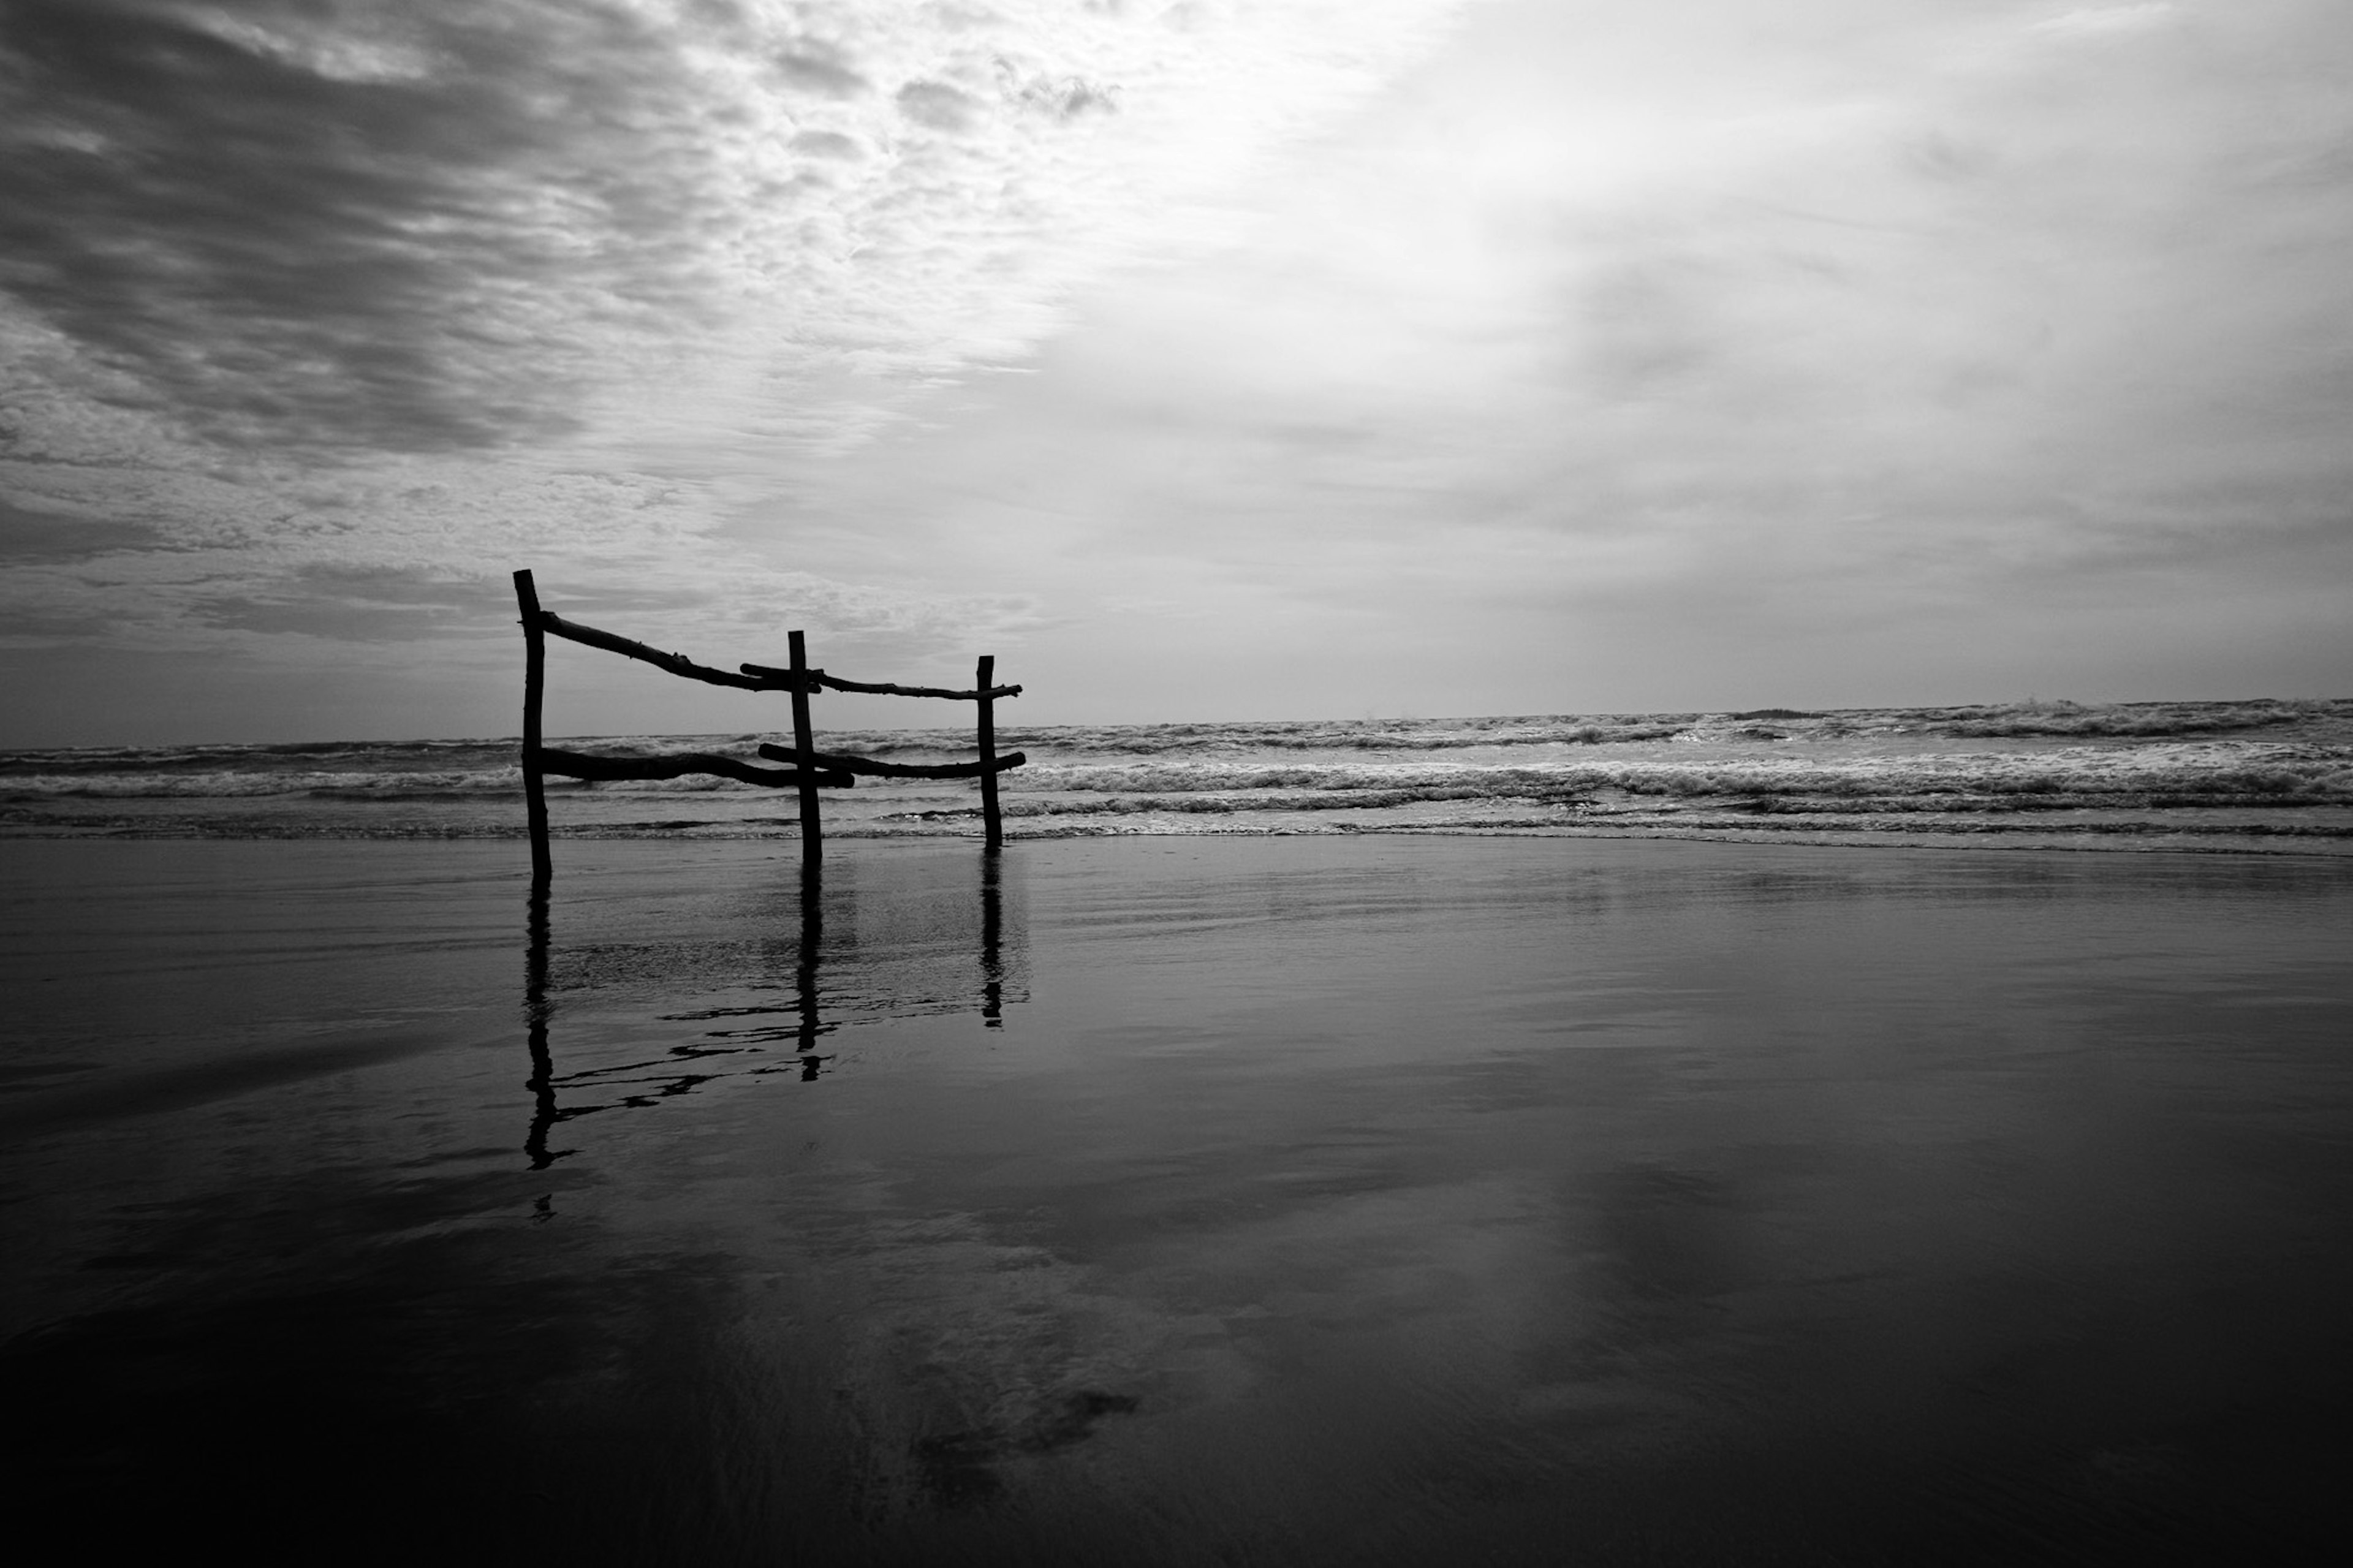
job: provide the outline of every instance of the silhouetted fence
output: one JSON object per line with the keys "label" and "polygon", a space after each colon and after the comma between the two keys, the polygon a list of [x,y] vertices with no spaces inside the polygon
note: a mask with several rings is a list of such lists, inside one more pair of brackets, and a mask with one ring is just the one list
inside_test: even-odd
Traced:
{"label": "silhouetted fence", "polygon": [[[539,605],[532,572],[518,569],[512,575],[527,646],[522,760],[535,879],[553,874],[543,779],[550,773],[592,781],[659,780],[701,773],[767,787],[797,789],[805,860],[822,858],[818,790],[853,787],[857,776],[979,779],[986,844],[994,849],[1003,843],[997,774],[1027,762],[1022,752],[995,753],[994,700],[1021,694],[1020,685],[996,686],[993,655],[977,658],[975,689],[967,690],[844,679],[807,666],[803,631],[788,633],[789,664],[785,668],[744,663],[734,674],[559,616]],[[545,637],[550,635],[638,660],[680,677],[753,691],[786,691],[792,700],[793,746],[760,745],[762,758],[793,763],[790,769],[767,769],[714,753],[688,752],[656,758],[616,757],[546,747],[541,736]],[[817,752],[813,740],[808,700],[822,689],[976,701],[977,761],[970,763],[906,764]]]}

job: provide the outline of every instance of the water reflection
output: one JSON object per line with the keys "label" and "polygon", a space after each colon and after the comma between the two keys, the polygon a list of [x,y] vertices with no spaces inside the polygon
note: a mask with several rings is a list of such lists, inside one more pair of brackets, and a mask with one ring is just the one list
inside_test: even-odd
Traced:
{"label": "water reflection", "polygon": [[822,1058],[816,1052],[817,1041],[828,1030],[820,1016],[818,977],[821,961],[824,924],[822,862],[812,860],[803,862],[800,874],[800,930],[795,970],[796,1005],[798,1010],[797,1049],[803,1058],[805,1080],[818,1077]]}
{"label": "water reflection", "polygon": [[[316,870],[293,914],[216,875],[245,957],[206,979],[249,1006],[301,938],[322,955],[303,1046],[332,1070],[158,1115],[153,1087],[30,1147],[1,1142],[18,1342],[0,1344],[0,1436],[27,1457],[13,1482],[111,1560],[213,1536],[268,1560],[633,1563],[1557,1563],[2323,1561],[2344,1531],[2342,1413],[2352,1406],[2352,982],[2343,958],[2353,870],[1792,853],[1715,845],[1302,840],[1032,844],[994,866],[966,849],[859,845],[814,880],[739,846],[589,845],[529,918],[522,1031],[516,1030],[511,870],[485,854],[448,887],[385,848],[365,908]],[[359,990],[458,1013],[437,1056],[354,1070],[328,1029]],[[399,937],[375,971],[343,952],[346,915]],[[216,1026],[192,1044],[241,1074],[243,1036]],[[121,930],[155,900],[131,882],[102,915]],[[166,909],[169,930],[211,931],[192,902]],[[529,1094],[512,1080],[516,1033],[529,1038]]]}
{"label": "water reflection", "polygon": [[1005,970],[1002,954],[1002,924],[1001,852],[993,847],[982,858],[981,906],[982,911],[981,972],[982,975],[983,1017],[987,1027],[1001,1028]]}
{"label": "water reflection", "polygon": [[527,923],[525,1008],[527,1047],[532,1071],[526,1084],[533,1098],[533,1115],[523,1148],[533,1170],[544,1169],[559,1156],[548,1148],[548,1133],[559,1117],[554,1087],[553,1063],[548,1042],[549,879],[541,878],[533,879],[529,897]]}
{"label": "water reflection", "polygon": [[[558,1125],[603,1111],[648,1107],[718,1080],[779,1074],[815,1082],[838,1058],[819,1045],[846,1024],[977,1010],[985,1028],[1002,1028],[1007,1003],[1026,1001],[1020,934],[1008,939],[1004,857],[981,856],[971,905],[943,896],[935,870],[902,881],[876,863],[802,864],[793,897],[764,900],[746,914],[768,933],[748,943],[734,929],[701,942],[635,933],[622,939],[556,944],[547,884],[534,882],[528,900],[524,1014],[533,1110],[523,1149],[533,1170],[543,1170],[575,1152],[550,1142]],[[557,1069],[551,1031],[564,996],[624,989],[649,976],[705,983],[712,992],[750,991],[757,999],[659,1013],[655,1023],[712,1025],[656,1054]],[[660,925],[659,912],[646,912],[649,929]]]}

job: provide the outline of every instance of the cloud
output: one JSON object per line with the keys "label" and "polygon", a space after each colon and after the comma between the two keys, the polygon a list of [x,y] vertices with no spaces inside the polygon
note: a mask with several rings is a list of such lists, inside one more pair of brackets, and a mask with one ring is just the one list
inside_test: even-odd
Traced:
{"label": "cloud", "polygon": [[151,525],[123,522],[101,518],[80,518],[27,510],[0,500],[0,565],[19,565],[33,563],[70,562],[122,550],[154,546],[162,542],[161,531]]}
{"label": "cloud", "polygon": [[960,132],[972,128],[980,108],[977,101],[952,86],[937,81],[913,81],[900,89],[894,99],[902,113],[919,125],[941,132]]}
{"label": "cloud", "polygon": [[[677,388],[715,353],[813,412],[829,365],[949,374],[972,356],[1016,353],[1045,326],[1041,309],[1174,186],[1371,82],[1408,52],[1442,5],[1360,6],[1350,46],[1320,37],[1329,7],[1192,8],[1177,28],[1149,14],[1034,3],[971,13],[923,4],[622,4],[616,0],[422,0],[400,6],[251,0],[233,13],[180,0],[26,0],[14,7],[0,62],[21,104],[0,155],[0,291],[121,381],[111,395],[210,444],[249,449],[426,452],[548,442],[594,424],[599,391],[650,374]],[[1087,137],[1123,97],[1144,110],[1132,136]]]}
{"label": "cloud", "polygon": [[2066,10],[2031,24],[2035,32],[2060,37],[2096,37],[2138,32],[2178,19],[2181,8],[2168,0],[2147,0],[2143,3],[2102,5]]}
{"label": "cloud", "polygon": [[2237,604],[2313,597],[2341,555],[2348,384],[2335,327],[2353,307],[2348,12],[2321,0],[2089,6],[2050,0],[1723,0],[1468,7],[1436,0],[1001,0],[987,7],[910,0],[426,0],[398,7],[303,0],[23,0],[0,55],[16,103],[0,162],[0,492],[37,522],[0,608],[140,647],[329,649],[337,635],[503,648],[504,573],[520,564],[626,632],[755,645],[799,624],[892,663],[933,643],[1029,637],[1073,685],[1168,654],[1155,626],[1357,679],[1340,647],[1413,626],[1420,667],[1483,690],[1475,660],[1534,670],[1570,659],[1568,625],[1643,626],[1646,642],[1853,649],[1935,625],[1971,646],[1970,617],[2063,604],[2103,626]]}
{"label": "cloud", "polygon": [[[1743,5],[1688,6],[1672,36],[1573,26],[1546,7],[1496,11],[1387,115],[1267,174],[1252,195],[1258,221],[1230,250],[1094,300],[1084,329],[930,435],[836,463],[797,510],[898,509],[947,570],[987,583],[1001,551],[1066,605],[1150,580],[1166,616],[1191,626],[1222,605],[1219,637],[1308,658],[1318,637],[1382,639],[1428,626],[1465,689],[1491,689],[1590,640],[1591,627],[1644,626],[1645,667],[1686,668],[1686,701],[1707,701],[1728,626],[1760,650],[1820,647],[1827,683],[1898,643],[1978,668],[2002,650],[2065,644],[2070,622],[2207,625],[2205,652],[2228,655],[2218,608],[2342,596],[2353,392],[2336,325],[2353,310],[2353,189],[2344,179],[2353,110],[2337,88],[2353,26],[2327,5],[2175,7],[2162,25],[2052,35],[2050,5],[1881,7],[1819,2],[1747,27]],[[2150,668],[2187,667],[2152,645]]]}
{"label": "cloud", "polygon": [[742,505],[797,468],[873,439],[937,388],[1031,353],[1082,282],[1127,258],[1179,254],[1216,226],[1195,221],[1239,171],[1378,86],[1436,38],[1454,0],[1124,5],[1014,0],[986,9],[910,0],[418,0],[395,7],[342,0],[22,0],[0,40],[12,114],[0,129],[0,492],[29,516],[92,519],[79,535],[39,532],[49,571],[12,574],[0,596],[20,627],[43,605],[79,606],[58,625],[142,646],[218,649],[237,634],[406,635],[442,611],[354,584],[460,584],[447,610],[491,637],[507,570],[526,563],[578,592],[619,588],[674,605],[756,596],[756,616],[884,642],[1032,624],[1028,598],[799,569],[715,535]]}
{"label": "cloud", "polygon": [[548,437],[571,426],[567,395],[587,379],[582,321],[691,310],[697,289],[696,204],[710,184],[694,157],[659,132],[681,119],[692,81],[670,47],[624,9],[502,5],[403,8],[389,38],[380,9],[262,3],[225,19],[206,8],[125,0],[30,0],[13,7],[4,67],[32,106],[0,163],[0,286],[98,360],[134,377],[140,399],[195,435],[225,444],[427,450]]}
{"label": "cloud", "polygon": [[479,581],[437,579],[423,574],[386,569],[312,567],[299,570],[273,590],[259,596],[238,592],[205,594],[190,610],[195,619],[209,626],[277,634],[289,632],[360,643],[396,643],[447,637],[452,630],[486,619],[509,605],[502,584]]}
{"label": "cloud", "polygon": [[831,59],[810,55],[787,52],[776,58],[776,69],[779,79],[789,87],[806,89],[829,98],[852,99],[873,90],[868,79]]}

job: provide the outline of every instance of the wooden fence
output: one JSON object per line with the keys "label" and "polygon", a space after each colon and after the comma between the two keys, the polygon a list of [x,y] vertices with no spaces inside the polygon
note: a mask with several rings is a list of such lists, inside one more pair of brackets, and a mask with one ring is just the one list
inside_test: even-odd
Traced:
{"label": "wooden fence", "polygon": [[[789,664],[780,668],[744,663],[734,674],[559,616],[540,607],[531,570],[512,574],[527,649],[522,758],[535,880],[552,876],[544,780],[549,773],[592,781],[670,779],[694,773],[722,776],[762,786],[797,788],[805,861],[814,863],[822,858],[818,790],[853,787],[857,776],[979,779],[986,844],[992,850],[1003,844],[997,774],[1027,762],[1024,753],[996,754],[993,707],[997,699],[1019,696],[1020,685],[995,686],[993,655],[978,658],[973,690],[848,680],[807,666],[803,631],[788,633]],[[674,676],[753,691],[787,691],[791,696],[794,742],[790,748],[764,743],[757,749],[763,758],[794,764],[788,769],[764,768],[714,753],[687,752],[655,758],[614,757],[546,747],[541,735],[545,637],[553,636],[648,663]],[[818,752],[813,744],[810,697],[824,689],[975,701],[978,759],[972,763],[904,764]]]}

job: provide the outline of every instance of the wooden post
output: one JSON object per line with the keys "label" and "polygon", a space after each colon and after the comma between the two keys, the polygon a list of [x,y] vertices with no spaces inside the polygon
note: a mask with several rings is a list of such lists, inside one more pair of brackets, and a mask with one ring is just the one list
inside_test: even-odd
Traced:
{"label": "wooden post", "polygon": [[526,670],[521,763],[523,776],[534,883],[544,885],[553,876],[542,760],[542,714],[544,655],[544,637],[533,574],[527,569],[513,572],[514,585],[526,640]]}
{"label": "wooden post", "polygon": [[801,774],[798,795],[805,866],[818,862],[822,854],[818,787],[814,782],[816,768],[809,703],[810,690],[803,631],[789,631],[790,670],[794,679],[791,699],[794,725],[796,764]]}
{"label": "wooden post", "polygon": [[1002,830],[995,759],[992,689],[994,669],[994,656],[978,657],[975,684],[978,691],[976,725],[979,757],[982,765],[981,788],[986,847],[993,850],[1002,847]]}

